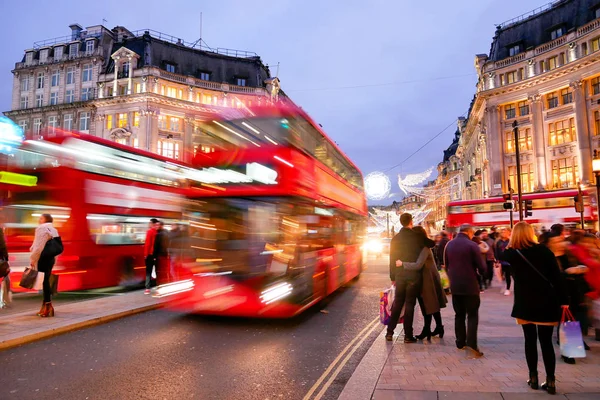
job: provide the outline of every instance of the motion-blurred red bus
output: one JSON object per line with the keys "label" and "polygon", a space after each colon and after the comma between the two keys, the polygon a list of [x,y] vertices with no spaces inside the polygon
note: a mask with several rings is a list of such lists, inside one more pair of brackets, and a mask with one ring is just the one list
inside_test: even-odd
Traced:
{"label": "motion-blurred red bus", "polygon": [[149,219],[154,217],[163,220],[167,225],[181,219],[184,196],[187,185],[185,175],[190,169],[181,164],[154,154],[88,135],[55,130],[25,141],[15,153],[9,165],[10,196],[2,208],[2,213],[11,266],[13,290],[23,290],[18,285],[22,273],[29,264],[29,250],[40,213],[50,213],[64,243],[64,253],[58,257],[52,273],[59,275],[59,291],[87,289],[140,283],[145,276],[143,254],[143,246]]}
{"label": "motion-blurred red bus", "polygon": [[[510,213],[502,207],[504,202],[502,196],[484,199],[456,201],[447,203],[447,211],[446,228],[456,228],[463,224],[468,224],[481,227],[502,226],[510,226]],[[548,228],[555,223],[575,225],[580,223],[580,214],[574,209],[574,197],[578,194],[578,190],[562,190],[558,191],[522,194],[522,200],[532,200],[533,211],[532,216],[524,218],[526,222]],[[584,190],[584,219],[587,225],[597,220],[597,216],[594,212],[590,197]],[[514,223],[518,222],[518,208],[513,211]],[[517,195],[514,195],[515,207],[518,207]]]}
{"label": "motion-blurred red bus", "polygon": [[203,184],[192,183],[190,198],[195,200],[184,219],[189,220],[191,248],[194,252],[194,267],[190,269],[188,279],[158,289],[155,296],[164,296],[183,291],[173,297],[172,307],[189,312],[235,316],[268,317],[287,317],[299,314],[360,274],[363,267],[361,247],[366,232],[367,208],[361,172],[301,109],[291,106],[250,109],[248,114],[233,118],[206,122],[201,129],[211,141],[193,160],[198,173],[195,179]]}

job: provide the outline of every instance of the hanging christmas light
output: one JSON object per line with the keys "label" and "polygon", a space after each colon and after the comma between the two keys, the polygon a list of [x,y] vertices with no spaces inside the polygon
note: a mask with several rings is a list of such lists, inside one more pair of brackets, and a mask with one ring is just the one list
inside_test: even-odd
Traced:
{"label": "hanging christmas light", "polygon": [[373,200],[382,200],[386,198],[390,192],[391,188],[391,184],[390,180],[384,173],[375,171],[369,174],[365,177],[365,191],[368,199]]}
{"label": "hanging christmas light", "polygon": [[419,193],[424,189],[418,186],[425,182],[430,177],[432,173],[434,168],[432,167],[427,170],[423,172],[414,174],[409,174],[402,178],[401,175],[398,175],[398,184],[401,190],[406,194],[412,194]]}

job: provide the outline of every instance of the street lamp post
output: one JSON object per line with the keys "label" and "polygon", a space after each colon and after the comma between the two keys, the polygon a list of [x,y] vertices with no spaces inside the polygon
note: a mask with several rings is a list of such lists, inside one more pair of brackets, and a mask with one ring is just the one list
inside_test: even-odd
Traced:
{"label": "street lamp post", "polygon": [[592,162],[592,168],[595,175],[596,191],[596,205],[597,215],[599,215],[599,232],[600,230],[600,153],[598,150],[594,150],[594,156]]}
{"label": "street lamp post", "polygon": [[519,221],[523,221],[523,213],[522,194],[521,171],[520,164],[519,133],[517,120],[512,123],[513,130],[516,161],[517,188],[518,200]]}

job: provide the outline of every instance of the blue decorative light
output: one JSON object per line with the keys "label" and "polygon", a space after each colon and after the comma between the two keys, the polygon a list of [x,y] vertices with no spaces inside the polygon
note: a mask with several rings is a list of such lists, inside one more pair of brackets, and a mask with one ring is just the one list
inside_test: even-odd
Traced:
{"label": "blue decorative light", "polygon": [[5,154],[12,154],[17,147],[23,142],[24,138],[24,133],[22,129],[16,124],[12,120],[5,116],[0,116],[0,153]]}

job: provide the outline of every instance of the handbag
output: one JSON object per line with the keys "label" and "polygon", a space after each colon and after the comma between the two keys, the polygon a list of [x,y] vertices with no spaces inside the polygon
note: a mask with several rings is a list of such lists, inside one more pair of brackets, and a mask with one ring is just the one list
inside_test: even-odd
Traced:
{"label": "handbag", "polygon": [[585,358],[586,354],[582,334],[580,323],[576,321],[571,312],[568,308],[563,308],[563,312],[559,329],[559,338],[561,355],[568,358]]}
{"label": "handbag", "polygon": [[37,278],[39,271],[33,269],[29,267],[28,266],[23,273],[20,281],[19,286],[27,289],[31,289],[33,288]]}
{"label": "handbag", "polygon": [[7,260],[1,259],[0,260],[0,279],[6,277],[10,272],[10,266]]}

